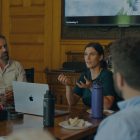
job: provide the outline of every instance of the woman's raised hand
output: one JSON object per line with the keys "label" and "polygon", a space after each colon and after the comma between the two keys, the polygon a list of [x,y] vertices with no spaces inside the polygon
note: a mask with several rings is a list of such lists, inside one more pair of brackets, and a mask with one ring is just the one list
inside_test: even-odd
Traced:
{"label": "woman's raised hand", "polygon": [[70,86],[72,84],[70,78],[69,78],[65,75],[63,73],[58,76],[58,81],[62,83],[63,85]]}
{"label": "woman's raised hand", "polygon": [[85,75],[84,78],[86,82],[84,83],[81,81],[76,83],[77,86],[81,88],[89,88],[90,89],[92,85],[92,81],[87,79]]}

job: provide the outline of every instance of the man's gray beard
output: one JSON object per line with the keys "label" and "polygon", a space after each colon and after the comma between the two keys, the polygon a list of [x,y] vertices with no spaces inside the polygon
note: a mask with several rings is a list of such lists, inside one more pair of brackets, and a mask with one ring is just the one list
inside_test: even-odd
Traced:
{"label": "man's gray beard", "polygon": [[1,60],[6,64],[7,64],[9,60],[9,56],[8,52],[7,52],[3,53],[3,55],[1,56]]}

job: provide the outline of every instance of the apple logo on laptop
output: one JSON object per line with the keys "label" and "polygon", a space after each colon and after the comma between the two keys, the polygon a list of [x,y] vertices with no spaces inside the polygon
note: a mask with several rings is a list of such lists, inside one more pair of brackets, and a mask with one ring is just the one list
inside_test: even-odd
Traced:
{"label": "apple logo on laptop", "polygon": [[33,101],[33,97],[32,94],[29,98],[30,101]]}

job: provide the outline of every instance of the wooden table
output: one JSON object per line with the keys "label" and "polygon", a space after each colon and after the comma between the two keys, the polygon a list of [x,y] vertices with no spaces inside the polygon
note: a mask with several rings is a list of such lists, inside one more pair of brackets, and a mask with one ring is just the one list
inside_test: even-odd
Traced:
{"label": "wooden table", "polygon": [[[102,120],[94,119],[92,118],[90,114],[87,113],[85,109],[82,109],[73,108],[69,109],[70,113],[69,114],[56,117],[55,118],[55,125],[54,127],[46,128],[43,127],[43,118],[38,116],[24,114],[24,118],[22,119],[13,120],[3,121],[0,122],[0,136],[6,136],[10,134],[11,133],[15,132],[19,130],[28,129],[38,129],[47,130],[53,134],[57,139],[64,140],[75,140],[80,139],[86,136],[89,137],[95,132],[98,126],[101,121]],[[79,130],[71,130],[63,128],[58,125],[60,121],[68,120],[68,118],[73,117],[71,118],[78,116],[79,118],[83,118],[83,119],[88,121],[92,123],[94,125],[90,127],[85,129]]]}

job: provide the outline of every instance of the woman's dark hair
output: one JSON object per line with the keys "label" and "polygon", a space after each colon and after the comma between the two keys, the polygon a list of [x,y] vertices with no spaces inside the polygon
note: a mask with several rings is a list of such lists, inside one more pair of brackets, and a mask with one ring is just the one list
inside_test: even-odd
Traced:
{"label": "woman's dark hair", "polygon": [[103,69],[107,69],[107,64],[105,60],[104,59],[104,51],[103,47],[100,43],[92,42],[88,44],[85,46],[85,49],[89,47],[94,48],[97,52],[99,55],[103,55],[103,59],[100,61],[100,65]]}

